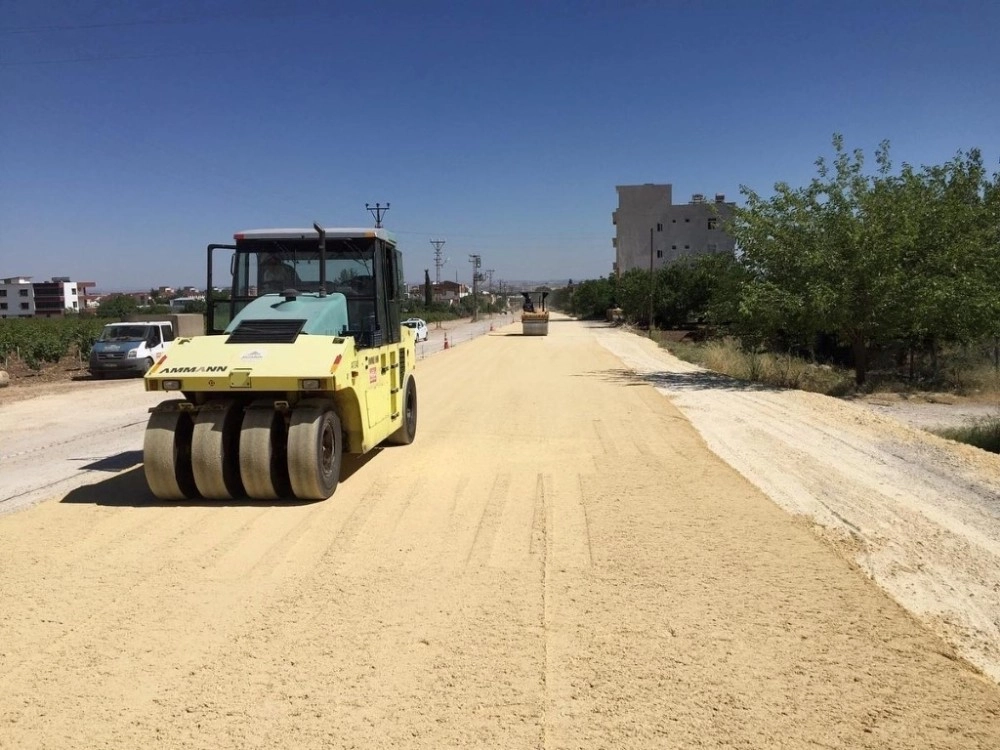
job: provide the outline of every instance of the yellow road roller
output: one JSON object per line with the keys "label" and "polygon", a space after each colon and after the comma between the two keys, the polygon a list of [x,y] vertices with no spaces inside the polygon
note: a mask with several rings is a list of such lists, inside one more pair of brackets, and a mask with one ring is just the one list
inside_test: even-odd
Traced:
{"label": "yellow road roller", "polygon": [[524,299],[522,307],[522,335],[540,335],[544,336],[548,334],[549,313],[545,308],[545,300],[548,295],[547,291],[535,294],[539,298],[537,306],[533,300],[530,292],[521,292]]}
{"label": "yellow road roller", "polygon": [[[383,228],[324,229],[315,223],[312,228],[251,230],[235,233],[234,243],[208,245],[208,304],[205,335],[176,339],[144,377],[145,389],[170,397],[151,410],[143,450],[145,476],[152,493],[162,500],[251,498],[320,500],[330,497],[337,487],[344,452],[361,455],[384,443],[407,445],[415,439],[417,416],[414,332],[401,324],[400,305],[405,293],[401,254],[392,235]],[[212,293],[217,253],[230,253],[228,292]]]}

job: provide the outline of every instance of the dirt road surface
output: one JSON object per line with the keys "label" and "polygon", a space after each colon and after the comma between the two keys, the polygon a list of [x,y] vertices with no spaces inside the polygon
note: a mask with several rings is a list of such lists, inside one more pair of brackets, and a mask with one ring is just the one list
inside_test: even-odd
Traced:
{"label": "dirt road surface", "polygon": [[[88,384],[84,389],[0,404],[0,513],[0,555],[0,748],[719,748],[1000,748],[1000,694],[988,639],[997,583],[995,464],[870,412],[796,394],[747,390],[696,372],[627,333],[556,318],[547,337],[523,337],[510,325],[419,362],[420,418],[417,441],[350,464],[333,499],[319,503],[158,503],[147,493],[138,461],[148,398],[134,381]],[[938,611],[972,624],[953,629],[933,618]],[[967,626],[980,634],[967,642],[955,634]]]}

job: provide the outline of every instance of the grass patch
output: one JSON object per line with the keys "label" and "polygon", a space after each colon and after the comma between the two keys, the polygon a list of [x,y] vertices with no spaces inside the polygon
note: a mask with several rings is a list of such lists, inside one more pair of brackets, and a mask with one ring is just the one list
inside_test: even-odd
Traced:
{"label": "grass patch", "polygon": [[931,432],[945,438],[967,444],[994,453],[1000,453],[1000,418],[986,418],[977,421],[968,426],[938,429]]}
{"label": "grass patch", "polygon": [[654,331],[653,336],[657,343],[681,359],[731,377],[774,387],[798,389],[838,397],[850,395],[887,393],[904,394],[937,394],[944,399],[948,394],[975,397],[979,399],[1000,399],[1000,369],[989,352],[978,351],[972,347],[953,347],[941,355],[935,372],[920,371],[911,374],[905,364],[894,363],[885,355],[868,371],[866,383],[860,387],[855,386],[853,369],[816,363],[793,355],[745,349],[737,339],[730,337],[700,341],[679,337],[677,331]]}
{"label": "grass patch", "polygon": [[853,373],[826,365],[817,365],[791,355],[744,350],[736,339],[722,339],[699,343],[684,341],[670,341],[660,338],[657,342],[680,359],[738,379],[780,388],[791,388],[837,396],[845,395],[853,390]]}

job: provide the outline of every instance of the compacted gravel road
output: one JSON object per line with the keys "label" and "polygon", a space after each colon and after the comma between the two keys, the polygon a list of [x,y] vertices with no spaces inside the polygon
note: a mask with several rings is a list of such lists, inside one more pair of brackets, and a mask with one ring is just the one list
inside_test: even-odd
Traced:
{"label": "compacted gravel road", "polygon": [[676,748],[1000,748],[998,637],[998,463],[853,405],[806,394],[753,389],[698,371],[626,332],[554,317],[548,337],[521,337],[515,323],[421,359],[417,372],[421,405],[417,441],[347,463],[335,497],[318,503],[157,502],[145,487],[141,466],[142,431],[151,399],[136,381],[69,384],[33,398],[0,398],[0,748]]}

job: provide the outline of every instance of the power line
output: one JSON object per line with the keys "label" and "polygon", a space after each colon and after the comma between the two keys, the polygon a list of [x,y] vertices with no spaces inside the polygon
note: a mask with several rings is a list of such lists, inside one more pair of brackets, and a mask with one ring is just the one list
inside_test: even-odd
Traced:
{"label": "power line", "polygon": [[297,18],[322,17],[330,15],[304,12],[249,14],[243,13],[215,14],[206,14],[195,16],[127,21],[119,21],[99,23],[58,24],[5,28],[0,28],[0,35],[13,35],[65,31],[88,30],[144,26],[182,25],[203,22],[242,20],[257,21],[268,21]]}
{"label": "power line", "polygon": [[[597,239],[605,242],[608,236],[607,232],[581,233],[566,233],[562,232],[521,234],[513,233],[458,234],[448,232],[449,236],[473,240],[496,239],[522,240],[528,238],[536,239],[541,238],[563,239],[567,238],[576,239]],[[407,230],[393,229],[395,235],[427,235],[437,233],[424,230]]]}
{"label": "power line", "polygon": [[166,53],[158,54],[114,55],[99,55],[82,57],[12,62],[0,61],[0,67],[22,67],[26,66],[108,61],[175,58],[183,58],[201,56],[227,55],[231,56],[248,53],[250,49],[240,49],[238,50],[203,50],[191,52]]}

